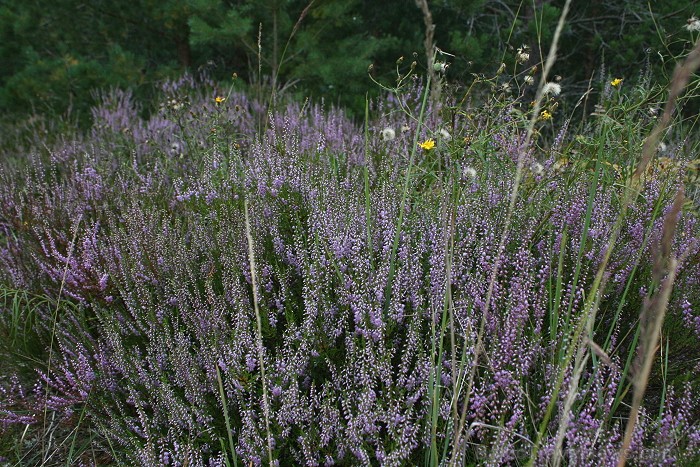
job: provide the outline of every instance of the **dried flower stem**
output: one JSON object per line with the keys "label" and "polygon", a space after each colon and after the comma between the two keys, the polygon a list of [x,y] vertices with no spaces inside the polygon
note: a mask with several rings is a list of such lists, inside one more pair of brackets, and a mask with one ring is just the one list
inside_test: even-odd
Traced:
{"label": "dried flower stem", "polygon": [[632,405],[625,432],[625,436],[618,460],[618,467],[624,467],[626,462],[635,427],[638,420],[640,407],[645,393],[658,344],[662,326],[676,275],[677,267],[677,259],[671,255],[671,246],[684,200],[684,190],[682,186],[677,193],[672,208],[664,220],[662,237],[654,267],[653,278],[655,282],[661,283],[660,289],[652,298],[645,301],[641,316],[641,337],[635,366],[637,370],[633,380],[634,389]]}
{"label": "dried flower stem", "polygon": [[248,200],[244,199],[245,226],[248,245],[249,261],[253,299],[257,328],[258,359],[259,359],[263,397],[263,409],[265,418],[267,437],[267,444],[269,465],[273,465],[272,450],[272,443],[269,418],[269,405],[266,380],[264,358],[264,351],[262,337],[262,325],[258,301],[258,295],[255,268],[255,258],[253,244],[253,240],[250,228],[248,205]]}

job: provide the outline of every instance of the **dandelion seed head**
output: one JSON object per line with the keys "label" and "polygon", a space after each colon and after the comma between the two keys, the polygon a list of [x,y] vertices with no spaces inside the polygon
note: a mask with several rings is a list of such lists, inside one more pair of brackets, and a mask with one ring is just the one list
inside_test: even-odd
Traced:
{"label": "dandelion seed head", "polygon": [[516,60],[520,63],[524,63],[528,61],[530,57],[530,55],[528,51],[529,47],[525,45],[521,46],[523,47],[518,48],[516,56]]}
{"label": "dandelion seed head", "polygon": [[700,19],[694,16],[691,17],[691,18],[687,20],[687,24],[685,25],[685,29],[690,32],[700,31]]}
{"label": "dandelion seed head", "polygon": [[465,166],[463,169],[462,174],[463,178],[468,180],[472,180],[476,178],[477,173],[475,169],[469,166]]}
{"label": "dandelion seed head", "polygon": [[396,134],[394,129],[390,127],[387,127],[382,130],[381,135],[383,141],[390,141],[394,139],[395,139]]}
{"label": "dandelion seed head", "polygon": [[556,96],[560,94],[561,92],[561,86],[557,83],[551,82],[549,82],[544,85],[543,90],[543,95],[551,95]]}

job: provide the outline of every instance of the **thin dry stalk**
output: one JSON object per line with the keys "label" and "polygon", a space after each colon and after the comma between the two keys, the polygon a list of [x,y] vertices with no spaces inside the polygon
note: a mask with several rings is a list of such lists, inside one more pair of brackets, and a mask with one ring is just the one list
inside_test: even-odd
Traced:
{"label": "thin dry stalk", "polygon": [[428,6],[427,0],[415,0],[416,5],[421,9],[423,16],[425,27],[425,34],[424,45],[427,62],[428,72],[432,86],[430,90],[430,96],[431,108],[435,109],[440,100],[441,88],[441,83],[438,75],[434,67],[436,49],[434,43],[434,36],[435,26],[432,19],[432,15]]}
{"label": "thin dry stalk", "polygon": [[[287,50],[293,38],[297,32],[302,22],[307,15],[316,0],[311,0],[301,13],[298,19],[293,27],[278,62],[275,58],[275,65],[273,66],[273,70],[271,88],[270,104],[267,108],[272,108],[276,107],[277,101],[276,102],[277,94],[277,82],[281,68],[284,63]],[[282,91],[287,88],[286,84],[282,89]],[[278,34],[275,31],[275,40]],[[277,48],[275,45],[275,54]]]}
{"label": "thin dry stalk", "polygon": [[660,289],[652,298],[645,301],[641,316],[640,342],[635,366],[636,370],[633,381],[633,396],[631,412],[627,424],[624,439],[618,461],[618,467],[625,467],[634,431],[639,415],[641,405],[646,389],[657,349],[662,326],[676,275],[677,261],[672,255],[671,250],[672,242],[685,197],[683,187],[678,190],[671,210],[665,217],[663,226],[662,239],[657,255],[653,271],[654,282],[661,283]]}
{"label": "thin dry stalk", "polygon": [[248,245],[249,261],[253,298],[253,303],[256,317],[257,329],[257,338],[258,356],[262,381],[263,403],[263,408],[265,419],[267,438],[267,444],[269,465],[273,465],[272,450],[272,443],[269,418],[269,406],[265,371],[263,341],[262,338],[262,325],[258,301],[258,294],[255,270],[255,259],[252,236],[250,226],[248,204],[247,198],[244,203],[245,226]]}

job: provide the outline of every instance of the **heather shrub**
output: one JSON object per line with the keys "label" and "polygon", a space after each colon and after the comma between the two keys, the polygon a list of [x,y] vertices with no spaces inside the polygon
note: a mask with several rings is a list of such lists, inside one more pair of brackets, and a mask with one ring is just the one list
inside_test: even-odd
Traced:
{"label": "heather shrub", "polygon": [[[651,317],[640,312],[668,288],[666,265],[675,264],[659,353],[628,451],[635,464],[694,463],[700,454],[697,372],[700,230],[692,203],[681,210],[674,204],[677,188],[688,180],[688,158],[697,147],[697,136],[680,120],[669,134],[663,156],[651,165],[631,199],[626,188],[655,120],[647,108],[660,105],[654,86],[632,90],[608,84],[595,114],[579,126],[559,116],[555,86],[533,118],[532,92],[520,74],[478,77],[470,88],[443,88],[441,101],[428,100],[430,84],[399,68],[397,83],[385,97],[368,103],[364,125],[348,119],[341,110],[316,104],[281,103],[272,111],[241,93],[187,77],[163,85],[160,110],[145,120],[128,92],[104,92],[90,132],[27,147],[0,170],[0,375],[0,419],[6,462],[154,465],[400,465],[554,463],[610,465],[617,463],[640,369],[636,356]],[[675,236],[665,239],[673,220]]]}

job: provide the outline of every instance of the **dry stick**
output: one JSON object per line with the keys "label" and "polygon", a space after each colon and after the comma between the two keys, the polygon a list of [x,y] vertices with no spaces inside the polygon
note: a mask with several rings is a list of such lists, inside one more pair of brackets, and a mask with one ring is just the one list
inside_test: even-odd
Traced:
{"label": "dry stick", "polygon": [[432,15],[428,6],[427,0],[415,0],[416,5],[420,8],[422,13],[426,30],[425,35],[424,44],[427,62],[429,76],[432,83],[430,94],[431,107],[435,110],[440,98],[440,90],[441,84],[434,67],[435,49],[433,40],[434,36],[435,26],[432,19]]}
{"label": "dry stick", "polygon": [[464,428],[466,421],[466,414],[468,407],[479,358],[482,351],[482,342],[486,318],[489,310],[500,263],[500,258],[505,247],[514,210],[525,161],[525,156],[534,131],[535,125],[539,116],[544,87],[548,75],[556,59],[557,46],[572,0],[567,0],[564,6],[556,28],[546,61],[543,68],[542,77],[539,84],[536,96],[535,103],[530,120],[525,141],[520,149],[513,188],[511,194],[503,232],[500,239],[497,252],[489,281],[489,285],[482,315],[467,386],[467,390],[458,428],[456,432],[450,464],[456,465],[461,447]]}
{"label": "dry stick", "polygon": [[248,207],[248,200],[244,199],[244,208],[246,235],[248,244],[249,260],[254,307],[257,325],[257,332],[258,356],[262,381],[263,401],[263,408],[265,419],[267,435],[267,447],[268,451],[269,465],[273,466],[272,449],[272,444],[269,417],[269,408],[265,370],[263,345],[262,336],[262,326],[258,302],[258,295],[255,271],[255,259],[253,245],[253,239],[251,234]]}
{"label": "dry stick", "polygon": [[[655,262],[653,274],[654,280],[662,283],[660,290],[651,300],[646,300],[641,314],[641,336],[636,363],[637,371],[633,380],[634,389],[632,406],[626,429],[624,438],[617,465],[621,467],[625,466],[635,427],[639,416],[639,412],[648,382],[656,351],[662,325],[677,272],[677,259],[671,255],[671,245],[685,197],[682,185],[676,195],[672,209],[666,216],[664,220],[661,245]],[[661,282],[665,275],[666,279]]]}

